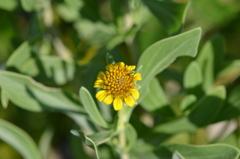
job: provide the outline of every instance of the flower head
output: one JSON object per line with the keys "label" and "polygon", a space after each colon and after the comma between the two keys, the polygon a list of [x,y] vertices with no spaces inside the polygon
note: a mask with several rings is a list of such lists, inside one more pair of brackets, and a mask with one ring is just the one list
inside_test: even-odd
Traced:
{"label": "flower head", "polygon": [[136,103],[136,101],[139,97],[139,91],[135,88],[137,88],[136,83],[137,80],[141,80],[141,74],[139,73],[135,73],[133,70],[137,67],[133,65],[128,66],[123,63],[124,62],[118,62],[120,63],[106,65],[106,70],[108,71],[102,72],[102,71],[98,73],[97,79],[94,84],[94,87],[101,87],[101,88],[96,94],[96,98],[100,101],[106,103],[104,104],[109,104],[113,103],[114,109],[117,110],[121,110],[122,108],[123,102],[124,102],[129,106],[134,106]]}

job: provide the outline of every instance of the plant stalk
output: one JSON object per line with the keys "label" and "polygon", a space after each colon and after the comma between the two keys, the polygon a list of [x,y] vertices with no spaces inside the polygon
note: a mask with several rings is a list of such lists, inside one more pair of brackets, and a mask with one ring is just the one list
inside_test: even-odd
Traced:
{"label": "plant stalk", "polygon": [[118,123],[117,130],[120,132],[119,137],[119,141],[120,157],[122,159],[129,159],[129,156],[125,149],[127,145],[126,146],[127,142],[126,136],[127,138],[125,131],[125,127],[129,120],[129,109],[133,109],[132,108],[125,106],[123,106],[122,110],[118,111]]}

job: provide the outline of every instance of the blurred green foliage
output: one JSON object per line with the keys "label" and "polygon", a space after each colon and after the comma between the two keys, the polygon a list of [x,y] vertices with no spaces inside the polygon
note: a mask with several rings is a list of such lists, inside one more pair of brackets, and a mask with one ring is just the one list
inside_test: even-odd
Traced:
{"label": "blurred green foliage", "polygon": [[1,94],[0,123],[0,155],[5,159],[31,158],[31,156],[48,159],[61,158],[96,158],[95,152],[86,145],[96,149],[100,158],[120,158],[118,147],[117,114],[112,107],[99,102],[94,99],[96,91],[92,86],[99,71],[103,71],[105,66],[109,63],[122,61],[129,65],[137,65],[143,78],[141,82],[141,96],[135,109],[128,110],[130,120],[124,131],[127,135],[127,145],[125,150],[131,158],[184,158],[204,158],[208,157],[230,159],[239,157],[240,93],[240,0],[234,0],[138,0],[0,0],[0,90]]}

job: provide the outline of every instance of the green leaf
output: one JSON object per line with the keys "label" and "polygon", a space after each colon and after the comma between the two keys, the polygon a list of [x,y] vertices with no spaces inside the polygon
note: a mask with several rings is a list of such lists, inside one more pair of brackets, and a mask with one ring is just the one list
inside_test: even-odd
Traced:
{"label": "green leaf", "polygon": [[220,27],[224,25],[228,25],[235,17],[237,17],[239,9],[239,1],[232,1],[229,3],[225,3],[224,1],[214,0],[208,1],[210,0],[193,0],[191,4],[191,13],[193,21],[194,21],[192,25],[195,26],[200,26],[201,24],[202,29],[206,32],[213,29]]}
{"label": "green leaf", "polygon": [[233,60],[229,62],[228,62],[219,73],[217,76],[216,84],[220,85],[224,85],[229,84],[235,81],[240,75],[240,60]]}
{"label": "green leaf", "polygon": [[177,151],[175,151],[172,157],[172,159],[186,159]]}
{"label": "green leaf", "polygon": [[192,95],[189,95],[185,96],[181,102],[180,106],[181,110],[185,110],[184,111],[190,108],[191,106],[192,108],[192,106],[197,100],[196,96],[191,94]]}
{"label": "green leaf", "polygon": [[203,86],[204,90],[206,90],[210,88],[213,84],[216,76],[216,74],[222,66],[224,53],[224,41],[222,37],[218,35],[216,35],[204,45],[198,56],[196,60],[199,65],[201,68],[201,70],[205,70],[203,72],[204,81],[203,79]]}
{"label": "green leaf", "polygon": [[65,21],[69,22],[73,22],[77,20],[80,16],[80,14],[79,10],[82,9],[83,5],[83,1],[75,0],[65,0],[65,4],[61,3],[57,5],[56,9],[60,17],[64,19]]}
{"label": "green leaf", "polygon": [[184,116],[176,118],[173,120],[168,122],[162,123],[154,127],[153,132],[159,133],[163,133],[172,134],[180,132],[194,132],[199,129],[198,128],[198,127],[202,127],[207,125],[214,121],[219,114],[219,112],[221,109],[223,104],[226,97],[226,91],[224,87],[223,86],[219,86],[209,91],[206,96],[205,96],[200,100],[193,105],[193,109],[189,116]]}
{"label": "green leaf", "polygon": [[37,1],[35,0],[20,0],[22,6],[25,11],[29,12],[33,11],[34,8]]}
{"label": "green leaf", "polygon": [[168,122],[162,123],[158,125],[157,125],[153,128],[153,132],[156,133],[162,133],[173,134],[181,132],[190,132],[192,133],[196,131],[197,129],[198,131],[198,127],[187,118],[189,117],[184,116],[182,117],[180,117]]}
{"label": "green leaf", "polygon": [[54,134],[54,128],[49,126],[49,127],[46,128],[41,136],[40,140],[39,141],[39,148],[43,157],[44,158],[48,158],[51,148],[51,144]]}
{"label": "green leaf", "polygon": [[191,62],[193,63],[190,63],[186,70],[184,74],[184,79],[183,84],[184,82],[184,87],[187,91],[188,94],[193,94],[199,97],[203,94],[202,85],[203,78],[202,75],[202,71],[200,67],[196,62]]}
{"label": "green leaf", "polygon": [[84,147],[86,145],[82,142],[81,138],[77,137],[78,136],[71,135],[70,138],[70,146],[69,148],[71,151],[73,158],[77,158],[75,159],[80,158],[78,159],[83,158],[87,158],[85,159],[89,158],[89,157]]}
{"label": "green leaf", "polygon": [[144,158],[153,159],[171,159],[176,151],[180,154],[185,158],[188,159],[238,159],[239,155],[239,149],[232,146],[224,144],[216,144],[210,145],[198,146],[179,144],[173,144],[161,146],[154,148],[151,147],[146,150],[142,149],[144,145],[146,148],[146,142],[143,146],[142,146],[137,147],[138,151],[138,154],[133,154],[136,156],[131,156],[131,158],[136,159],[146,159]]}
{"label": "green leaf", "polygon": [[160,84],[157,78],[153,78],[150,82],[149,87],[149,93],[143,98],[141,102],[141,106],[146,110],[150,112],[156,111],[157,110],[169,104],[168,103],[168,102],[165,94],[163,89]]}
{"label": "green leaf", "polygon": [[25,132],[21,129],[10,123],[1,119],[0,120],[0,139],[4,141],[13,147],[26,159],[41,159],[41,156],[39,151],[36,145],[30,136]]}
{"label": "green leaf", "polygon": [[100,113],[90,93],[85,87],[81,87],[79,93],[79,94],[81,101],[82,102],[85,109],[90,117],[93,121],[95,123],[105,128],[108,128],[108,124],[105,122]]}
{"label": "green leaf", "polygon": [[124,10],[125,10],[124,8],[126,4],[127,3],[122,2],[118,0],[110,0],[111,10],[111,11],[114,21],[118,28],[119,32],[123,32],[124,28]]}
{"label": "green leaf", "polygon": [[34,78],[35,80],[40,81],[45,84],[54,85],[61,85],[65,84],[73,79],[75,74],[76,64],[72,61],[65,61],[56,56],[53,56],[45,55],[37,57],[33,52],[34,46],[34,41],[28,42],[30,41],[26,41],[17,48],[10,57],[8,61],[7,62],[7,69],[16,72],[20,72],[24,74],[28,75]]}
{"label": "green leaf", "polygon": [[181,31],[183,24],[185,20],[185,16],[186,12],[188,9],[189,3],[177,3],[172,1],[166,0],[142,0],[144,3],[159,20],[168,33],[169,34],[173,34]]}
{"label": "green leaf", "polygon": [[89,42],[90,44],[95,45],[105,45],[113,38],[116,33],[114,26],[105,24],[102,22],[93,22],[89,20],[85,19],[82,19],[74,23],[74,27],[78,33],[79,37]]}
{"label": "green leaf", "polygon": [[191,113],[189,115],[189,120],[193,123],[200,127],[205,126],[211,123],[218,115],[224,103],[226,96],[226,91],[224,86],[219,86],[212,89],[207,92],[206,96],[205,96],[200,100],[193,105],[193,109]]}
{"label": "green leaf", "polygon": [[126,126],[125,132],[127,137],[128,143],[126,147],[126,150],[129,151],[135,146],[137,139],[137,133],[133,126],[132,125],[128,123]]}
{"label": "green leaf", "polygon": [[71,130],[71,133],[76,136],[80,137],[83,142],[88,146],[95,150],[96,155],[97,159],[100,159],[98,152],[98,149],[95,142],[90,138],[83,133],[84,132],[73,130]]}
{"label": "green leaf", "polygon": [[228,96],[227,102],[225,102],[223,108],[218,116],[218,117],[215,122],[224,120],[228,120],[239,116],[240,114],[240,97],[239,99],[240,91],[240,86],[237,86],[236,88],[232,90]]}
{"label": "green leaf", "polygon": [[239,150],[236,148],[228,145],[220,144],[211,145],[201,146],[184,145],[180,144],[171,144],[173,145],[163,146],[162,146],[155,150],[154,152],[158,154],[159,158],[160,159],[171,158],[172,152],[173,154],[176,150],[177,151],[183,156],[188,159],[237,159],[239,156]]}
{"label": "green leaf", "polygon": [[36,80],[42,82],[40,83],[49,84],[54,84],[61,85],[65,84],[73,79],[74,77],[76,67],[74,62],[72,61],[65,61],[56,56],[50,56],[44,55],[46,56],[41,56],[38,58],[28,58],[20,68],[21,73],[23,73],[32,77]]}
{"label": "green leaf", "polygon": [[9,100],[5,94],[3,88],[1,91],[1,98],[2,106],[6,109],[8,106]]}
{"label": "green leaf", "polygon": [[149,83],[152,78],[162,71],[172,63],[177,57],[182,56],[189,56],[194,57],[196,56],[200,38],[201,36],[201,30],[202,29],[199,28],[192,30],[173,37],[172,37],[159,41],[147,48],[141,56],[138,63],[138,67],[143,66],[142,73],[142,79],[143,80],[139,81],[139,85],[141,85],[140,93],[143,98],[146,94],[147,92],[146,90]]}
{"label": "green leaf", "polygon": [[31,47],[32,49],[32,42],[31,42],[25,41],[27,42],[22,43],[12,54],[9,58],[6,64],[8,70],[15,71],[15,72],[19,72],[21,70],[19,70],[24,63],[28,59],[32,56]]}
{"label": "green leaf", "polygon": [[1,0],[0,3],[0,8],[2,9],[6,9],[4,10],[10,11],[14,10],[17,6],[17,2],[18,4],[17,0]]}
{"label": "green leaf", "polygon": [[76,130],[71,130],[71,133],[76,136],[80,137],[83,142],[88,146],[95,150],[97,158],[99,159],[98,148],[97,150],[97,145],[101,144],[109,140],[112,134],[112,131],[104,131],[93,134],[88,136],[83,133],[82,131]]}
{"label": "green leaf", "polygon": [[32,111],[39,112],[44,110],[51,111],[57,111],[65,113],[78,113],[84,115],[85,115],[85,111],[84,110],[81,106],[77,98],[71,94],[63,91],[60,89],[47,87],[39,83],[38,83],[28,76],[6,71],[0,71],[0,86],[4,91],[7,98],[15,104],[20,107],[27,110]]}

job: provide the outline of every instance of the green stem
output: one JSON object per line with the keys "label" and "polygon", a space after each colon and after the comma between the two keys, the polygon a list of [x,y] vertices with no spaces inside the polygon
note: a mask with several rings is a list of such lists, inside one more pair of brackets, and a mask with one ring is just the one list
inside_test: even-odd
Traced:
{"label": "green stem", "polygon": [[117,130],[120,132],[119,137],[119,143],[120,153],[121,159],[129,159],[129,156],[125,149],[126,149],[127,140],[126,138],[125,127],[129,120],[129,114],[132,114],[130,113],[132,108],[131,108],[127,106],[123,106],[122,110],[118,111],[118,123]]}

